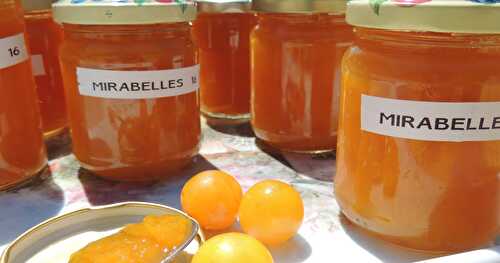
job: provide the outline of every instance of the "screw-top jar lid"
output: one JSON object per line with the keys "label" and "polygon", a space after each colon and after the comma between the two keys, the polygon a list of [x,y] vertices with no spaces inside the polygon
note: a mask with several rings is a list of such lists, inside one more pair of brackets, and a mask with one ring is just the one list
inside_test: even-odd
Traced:
{"label": "screw-top jar lid", "polygon": [[197,4],[198,12],[209,13],[236,13],[247,12],[251,10],[251,0],[196,0]]}
{"label": "screw-top jar lid", "polygon": [[28,12],[30,11],[49,10],[51,9],[51,7],[53,0],[23,0],[21,1],[22,3],[23,9]]}
{"label": "screw-top jar lid", "polygon": [[346,19],[348,23],[355,26],[371,28],[404,31],[417,31],[438,32],[461,33],[484,34],[491,34],[500,33],[500,0],[355,0],[348,3]]}
{"label": "screw-top jar lid", "polygon": [[196,16],[196,8],[194,2],[190,0],[88,0],[58,0],[53,6],[53,15],[55,20],[60,23],[91,25],[127,25],[150,24],[163,23],[186,22],[194,20]]}
{"label": "screw-top jar lid", "polygon": [[260,12],[277,13],[324,13],[341,14],[345,13],[347,0],[253,0],[253,10]]}

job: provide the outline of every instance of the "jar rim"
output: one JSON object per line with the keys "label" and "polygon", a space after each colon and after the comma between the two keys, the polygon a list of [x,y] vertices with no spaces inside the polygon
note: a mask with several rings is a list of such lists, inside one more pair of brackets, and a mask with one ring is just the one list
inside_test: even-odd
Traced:
{"label": "jar rim", "polygon": [[252,10],[257,12],[272,13],[328,13],[341,14],[345,13],[346,7],[348,0],[252,0]]}
{"label": "jar rim", "polygon": [[481,34],[463,33],[441,32],[431,32],[427,31],[423,32],[391,30],[383,29],[370,28],[355,26],[354,29],[354,34],[357,40],[363,41],[371,41],[384,42],[384,46],[389,47],[400,46],[405,48],[416,47],[426,50],[430,47],[451,48],[466,48],[470,49],[485,48],[495,48],[496,50],[500,50],[500,34]]}
{"label": "jar rim", "polygon": [[196,0],[197,8],[199,13],[242,13],[251,11],[251,0]]}

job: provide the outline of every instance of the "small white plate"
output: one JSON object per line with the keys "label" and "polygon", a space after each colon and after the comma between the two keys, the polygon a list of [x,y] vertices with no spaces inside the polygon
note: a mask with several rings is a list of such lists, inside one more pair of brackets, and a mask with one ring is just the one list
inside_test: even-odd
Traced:
{"label": "small white plate", "polygon": [[[196,221],[184,213],[176,209],[158,204],[135,202],[126,202],[107,206],[95,207],[74,211],[48,220],[32,228],[11,243],[5,250],[0,259],[0,263],[67,263],[71,255],[91,242],[117,232],[127,224],[140,222],[146,215],[162,215],[166,214],[181,215],[189,219],[192,223],[192,232],[184,244],[177,249],[176,263],[189,263],[191,255],[198,249],[200,243],[205,240]],[[195,238],[198,242],[192,242]]]}

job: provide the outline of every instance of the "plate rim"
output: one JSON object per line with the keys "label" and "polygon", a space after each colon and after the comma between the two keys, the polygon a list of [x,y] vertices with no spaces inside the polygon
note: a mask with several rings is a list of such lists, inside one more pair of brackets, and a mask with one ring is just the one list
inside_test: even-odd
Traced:
{"label": "plate rim", "polygon": [[184,212],[176,208],[156,203],[129,201],[127,202],[123,202],[98,206],[92,206],[75,210],[49,218],[34,226],[24,232],[6,246],[0,257],[0,263],[8,263],[10,259],[11,250],[26,239],[35,232],[39,231],[49,225],[58,223],[68,218],[93,211],[118,209],[126,207],[150,207],[165,209],[182,215],[191,220],[194,224],[194,236],[191,241],[184,246],[180,251],[181,251],[195,239],[199,239],[200,245],[205,242],[205,236],[199,223],[193,218]]}

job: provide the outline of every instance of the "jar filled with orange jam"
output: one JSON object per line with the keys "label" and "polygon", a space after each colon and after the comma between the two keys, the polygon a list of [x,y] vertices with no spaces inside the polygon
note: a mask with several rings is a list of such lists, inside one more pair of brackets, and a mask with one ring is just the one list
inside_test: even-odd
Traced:
{"label": "jar filled with orange jam", "polygon": [[98,175],[109,179],[123,181],[153,181],[170,176],[174,172],[189,164],[198,151],[200,138],[200,124],[198,94],[199,67],[196,60],[196,50],[191,38],[190,22],[196,17],[196,8],[193,2],[179,1],[99,1],[76,1],[64,0],[56,3],[53,8],[55,20],[63,24],[65,39],[60,51],[61,65],[73,143],[73,150],[82,167]]}
{"label": "jar filled with orange jam", "polygon": [[[388,2],[372,5],[367,1],[353,1],[348,4],[347,21],[355,27],[355,45],[346,53],[343,63],[343,88],[341,103],[335,186],[336,197],[345,216],[360,227],[381,238],[410,248],[440,252],[462,251],[487,245],[499,234],[500,214],[500,70],[498,64],[500,60],[500,6],[458,1],[453,2],[435,1],[422,3],[404,2]],[[436,15],[447,19],[437,19]]]}
{"label": "jar filled with orange jam", "polygon": [[23,11],[20,4],[17,0],[0,0],[0,7],[0,190],[6,189],[25,181],[42,171],[47,163],[47,159],[44,145],[34,80],[32,74],[30,58],[25,41],[25,27],[23,19]]}
{"label": "jar filled with orange jam", "polygon": [[258,12],[259,23],[251,35],[252,89],[251,103],[252,111],[252,124],[257,138],[266,145],[281,151],[313,153],[326,152],[335,150],[337,138],[337,129],[340,83],[340,62],[345,51],[351,44],[353,36],[351,27],[345,21],[344,14],[346,2],[337,0],[253,0],[253,9]]}
{"label": "jar filled with orange jam", "polygon": [[67,125],[64,93],[58,55],[58,51],[63,39],[63,35],[61,26],[55,23],[52,18],[51,8],[52,0],[22,0],[23,7],[25,11],[24,17],[26,25],[28,44],[32,63],[33,73],[36,82],[41,114],[43,131],[46,137],[55,135],[62,131]]}
{"label": "jar filled with orange jam", "polygon": [[200,87],[201,110],[204,115],[210,118],[234,120],[248,120],[250,116],[250,33],[256,24],[257,17],[250,11],[250,2],[246,0],[199,0],[198,4],[198,16],[193,25],[193,37],[199,49],[200,75]]}

